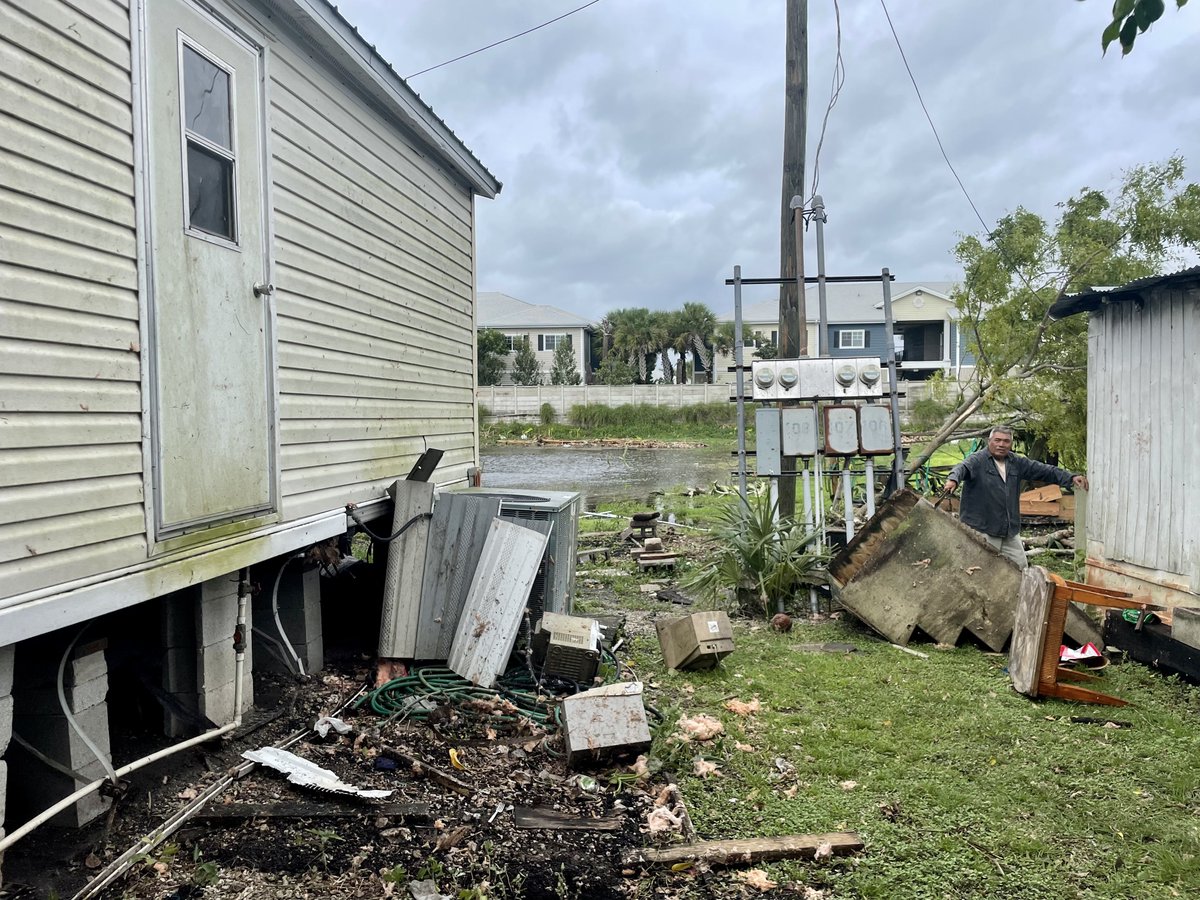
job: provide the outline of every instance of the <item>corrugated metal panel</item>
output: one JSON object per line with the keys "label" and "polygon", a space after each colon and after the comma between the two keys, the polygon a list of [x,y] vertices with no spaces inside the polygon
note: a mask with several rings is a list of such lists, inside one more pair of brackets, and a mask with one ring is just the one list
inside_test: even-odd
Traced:
{"label": "corrugated metal panel", "polygon": [[0,141],[0,335],[0,558],[0,596],[10,596],[142,561],[146,556],[141,437],[140,356],[133,187],[131,86],[128,7],[120,3],[75,3],[47,0],[31,5],[0,0],[0,30],[5,34],[6,65],[0,81]]}
{"label": "corrugated metal panel", "polygon": [[400,534],[389,544],[384,580],[378,653],[381,657],[413,659],[422,585],[430,527],[427,515],[432,511],[435,485],[431,483],[401,480],[394,483],[394,514],[390,534]]}
{"label": "corrugated metal panel", "polygon": [[492,520],[499,514],[500,498],[477,497],[447,491],[438,497],[430,527],[414,654],[415,659],[443,660],[448,658],[460,616],[465,604]]}
{"label": "corrugated metal panel", "polygon": [[456,673],[483,687],[490,687],[503,671],[517,635],[528,596],[547,544],[546,536],[498,518],[492,520],[479,563],[460,619],[447,664]]}
{"label": "corrugated metal panel", "polygon": [[1193,476],[1200,462],[1200,421],[1194,412],[1200,402],[1200,302],[1177,291],[1163,294],[1140,310],[1133,304],[1113,304],[1092,317],[1089,335],[1089,464],[1093,491],[1089,501],[1089,554],[1190,580],[1200,587],[1200,538],[1188,518],[1200,511],[1200,480]]}

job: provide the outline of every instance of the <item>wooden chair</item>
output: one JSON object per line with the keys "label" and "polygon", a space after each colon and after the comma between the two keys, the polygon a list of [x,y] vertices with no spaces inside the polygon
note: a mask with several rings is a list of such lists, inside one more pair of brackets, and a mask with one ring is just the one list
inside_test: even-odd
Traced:
{"label": "wooden chair", "polygon": [[1060,666],[1059,658],[1067,612],[1072,601],[1108,608],[1146,610],[1147,604],[1133,599],[1131,594],[1068,581],[1037,566],[1031,566],[1022,572],[1017,609],[1010,652],[1009,671],[1015,690],[1034,698],[1042,696],[1117,706],[1127,705],[1127,701],[1100,693],[1089,688],[1063,682],[1085,682],[1099,680],[1096,676]]}

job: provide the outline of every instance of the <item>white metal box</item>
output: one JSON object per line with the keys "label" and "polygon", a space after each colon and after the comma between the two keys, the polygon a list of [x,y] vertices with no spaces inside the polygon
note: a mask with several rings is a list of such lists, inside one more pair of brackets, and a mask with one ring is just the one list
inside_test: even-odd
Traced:
{"label": "white metal box", "polygon": [[638,682],[623,682],[599,687],[567,697],[562,702],[562,726],[569,765],[600,759],[619,753],[632,755],[649,748],[651,737],[642,697],[642,684]]}

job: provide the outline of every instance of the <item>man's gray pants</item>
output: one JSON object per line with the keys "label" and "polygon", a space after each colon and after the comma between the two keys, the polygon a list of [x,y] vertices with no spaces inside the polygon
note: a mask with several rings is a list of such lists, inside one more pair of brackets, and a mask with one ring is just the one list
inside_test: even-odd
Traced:
{"label": "man's gray pants", "polygon": [[1021,569],[1028,568],[1028,563],[1020,536],[1004,537],[993,536],[984,534],[990,545],[1015,564]]}

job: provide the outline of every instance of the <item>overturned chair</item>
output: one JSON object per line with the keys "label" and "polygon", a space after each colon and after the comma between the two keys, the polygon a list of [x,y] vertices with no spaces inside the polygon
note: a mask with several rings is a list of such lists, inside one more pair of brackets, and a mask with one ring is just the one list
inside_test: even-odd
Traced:
{"label": "overturned chair", "polygon": [[1009,673],[1015,690],[1033,698],[1049,697],[1117,706],[1127,705],[1127,701],[1075,684],[1063,683],[1095,681],[1098,677],[1060,665],[1060,650],[1066,618],[1072,601],[1100,607],[1145,610],[1146,604],[1135,600],[1128,593],[1067,581],[1039,566],[1031,566],[1022,571],[1015,624],[1011,643]]}

